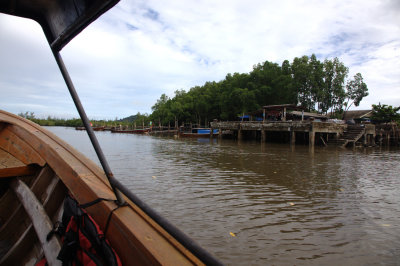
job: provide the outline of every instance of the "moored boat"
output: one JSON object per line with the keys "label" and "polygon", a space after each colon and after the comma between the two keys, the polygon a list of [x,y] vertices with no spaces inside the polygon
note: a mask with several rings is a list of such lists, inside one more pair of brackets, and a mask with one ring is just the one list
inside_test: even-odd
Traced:
{"label": "moored boat", "polygon": [[105,126],[101,126],[97,127],[93,127],[93,131],[104,131],[105,130]]}
{"label": "moored boat", "polygon": [[149,132],[150,132],[151,129],[150,128],[146,128],[144,129],[140,129],[126,130],[112,129],[111,132],[114,133],[118,133],[135,134],[145,134]]}
{"label": "moored boat", "polygon": [[[184,132],[186,131],[180,132],[179,133],[179,137],[198,138],[204,138],[211,137],[211,129],[209,128],[194,128],[189,132]],[[212,137],[214,137],[218,136],[219,132],[218,129],[214,129],[212,135]]]}
{"label": "moored boat", "polygon": [[61,0],[25,1],[6,0],[0,2],[0,12],[33,19],[41,25],[72,97],[101,164],[102,169],[52,133],[32,122],[4,111],[0,111],[0,265],[33,265],[45,257],[49,265],[62,265],[57,258],[62,246],[61,240],[57,235],[47,238],[49,234],[60,219],[66,195],[71,195],[81,206],[96,202],[85,209],[97,224],[120,258],[123,265],[188,265],[221,264],[215,258],[149,207],[115,178],[110,169],[73,85],[59,52],[65,45],[89,24],[119,1],[112,0],[100,0],[88,1],[84,0],[68,1]]}
{"label": "moored boat", "polygon": [[[106,130],[106,127],[104,126],[100,126],[98,127],[92,127],[93,131],[102,131]],[[75,127],[75,130],[86,130],[86,128],[84,127]]]}

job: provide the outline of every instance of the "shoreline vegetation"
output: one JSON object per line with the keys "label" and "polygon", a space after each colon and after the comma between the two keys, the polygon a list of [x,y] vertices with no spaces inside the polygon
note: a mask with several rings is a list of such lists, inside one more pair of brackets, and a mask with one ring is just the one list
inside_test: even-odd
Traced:
{"label": "shoreline vegetation", "polygon": [[[79,118],[66,119],[53,117],[50,116],[44,119],[35,117],[34,112],[27,112],[23,113],[19,113],[18,115],[29,120],[38,124],[41,126],[50,126],[77,127],[84,127],[82,120]],[[103,127],[101,126],[110,127],[119,127],[117,126],[126,127],[132,127],[136,122],[139,128],[143,125],[148,125],[150,120],[147,114],[143,115],[139,113],[138,114],[125,118],[121,119],[107,120],[90,120],[93,127]]]}
{"label": "shoreline vegetation", "polygon": [[[143,114],[139,113],[122,119],[106,120],[91,120],[92,126],[114,127],[118,126],[129,127],[141,127],[153,125],[173,127],[183,123],[190,123],[206,126],[215,119],[222,121],[234,121],[239,116],[259,109],[266,105],[293,104],[300,106],[309,112],[328,115],[332,118],[342,118],[345,112],[353,106],[358,106],[364,97],[368,96],[368,87],[364,82],[361,73],[357,73],[353,78],[347,80],[349,69],[338,58],[326,59],[322,62],[314,55],[309,56],[295,57],[291,63],[286,59],[281,65],[267,61],[254,65],[252,71],[248,73],[228,73],[224,80],[207,82],[202,86],[191,87],[188,91],[176,89],[174,97],[170,97],[163,93],[153,106],[151,114]],[[81,120],[76,118],[70,119],[62,119],[49,116],[45,119],[37,118],[32,111],[18,114],[42,126],[56,126],[79,127],[83,126]],[[400,122],[399,108],[380,104],[372,106],[373,114],[375,121],[382,122],[395,121]]]}

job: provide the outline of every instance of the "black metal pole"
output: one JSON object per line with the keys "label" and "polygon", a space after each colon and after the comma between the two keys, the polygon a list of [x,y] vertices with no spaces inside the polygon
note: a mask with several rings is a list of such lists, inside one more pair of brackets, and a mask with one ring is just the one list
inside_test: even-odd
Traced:
{"label": "black metal pole", "polygon": [[139,207],[165,230],[186,248],[207,265],[224,265],[204,249],[198,245],[190,238],[151,208],[139,198],[118,181],[113,175],[100,146],[81,103],[74,86],[59,52],[53,50],[53,54],[60,69],[79,114],[83,122],[93,146],[108,179],[120,205],[126,203],[122,196],[121,192],[129,199]]}
{"label": "black metal pole", "polygon": [[109,180],[114,176],[110,168],[101,148],[95,135],[92,127],[79,98],[72,81],[66,68],[61,56],[59,52],[52,49],[53,54],[62,74],[72,98],[80,116],[85,127],[91,142],[93,146],[101,164],[104,171],[110,183],[118,201],[119,205],[126,203],[121,194]]}

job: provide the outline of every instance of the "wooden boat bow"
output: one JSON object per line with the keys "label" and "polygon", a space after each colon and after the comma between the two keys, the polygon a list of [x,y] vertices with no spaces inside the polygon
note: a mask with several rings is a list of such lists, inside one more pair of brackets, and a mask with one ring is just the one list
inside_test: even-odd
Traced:
{"label": "wooden boat bow", "polygon": [[[98,198],[116,199],[104,174],[100,168],[69,145],[50,132],[31,122],[0,110],[0,149],[3,161],[6,156],[13,158],[15,162],[25,165],[34,164],[38,167],[31,177],[32,181],[24,182],[24,177],[17,178],[18,174],[9,178],[10,186],[16,188],[28,186],[32,183],[42,182],[41,189],[46,189],[45,182],[38,179],[44,178],[59,184],[60,188],[56,191],[64,190],[64,196],[67,191],[73,195],[81,204],[92,201]],[[109,224],[106,236],[125,264],[156,265],[160,264],[169,265],[203,265],[202,261],[196,257],[130,200],[125,198],[129,205],[120,208],[113,212]],[[116,202],[102,201],[86,209],[89,213],[104,231],[109,214],[117,207]],[[59,206],[49,216],[52,221],[56,221],[63,198],[57,200]],[[3,216],[9,214],[1,212],[0,217],[1,221],[7,221],[9,217]],[[2,229],[11,228],[6,226],[7,222],[3,222],[0,226],[0,232],[3,236]],[[2,195],[0,202],[0,207],[3,202],[8,200]],[[0,171],[0,175],[6,168],[4,164]],[[36,197],[42,198],[38,190]]]}

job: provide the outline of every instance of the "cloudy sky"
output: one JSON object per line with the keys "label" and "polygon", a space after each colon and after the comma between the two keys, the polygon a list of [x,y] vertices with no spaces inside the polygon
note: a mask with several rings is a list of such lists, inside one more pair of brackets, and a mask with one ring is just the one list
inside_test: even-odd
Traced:
{"label": "cloudy sky", "polygon": [[[177,89],[189,90],[193,86],[202,85],[207,81],[220,81],[229,73],[251,71],[253,65],[267,60],[280,64],[284,60],[314,53],[321,60],[337,57],[350,69],[349,78],[360,71],[368,86],[370,95],[365,98],[358,109],[366,109],[379,102],[400,107],[400,0],[367,1],[363,0],[332,1],[314,0],[283,0],[213,1],[209,0],[187,1],[182,0],[160,1],[154,0],[140,1],[122,0],[119,4],[92,24],[66,46],[61,53],[83,103],[90,118],[103,119],[121,118],[138,113],[151,113],[151,107],[163,92],[172,97]],[[38,116],[73,117],[78,116],[40,26],[33,21],[0,14],[0,108],[13,113],[32,111]]]}

